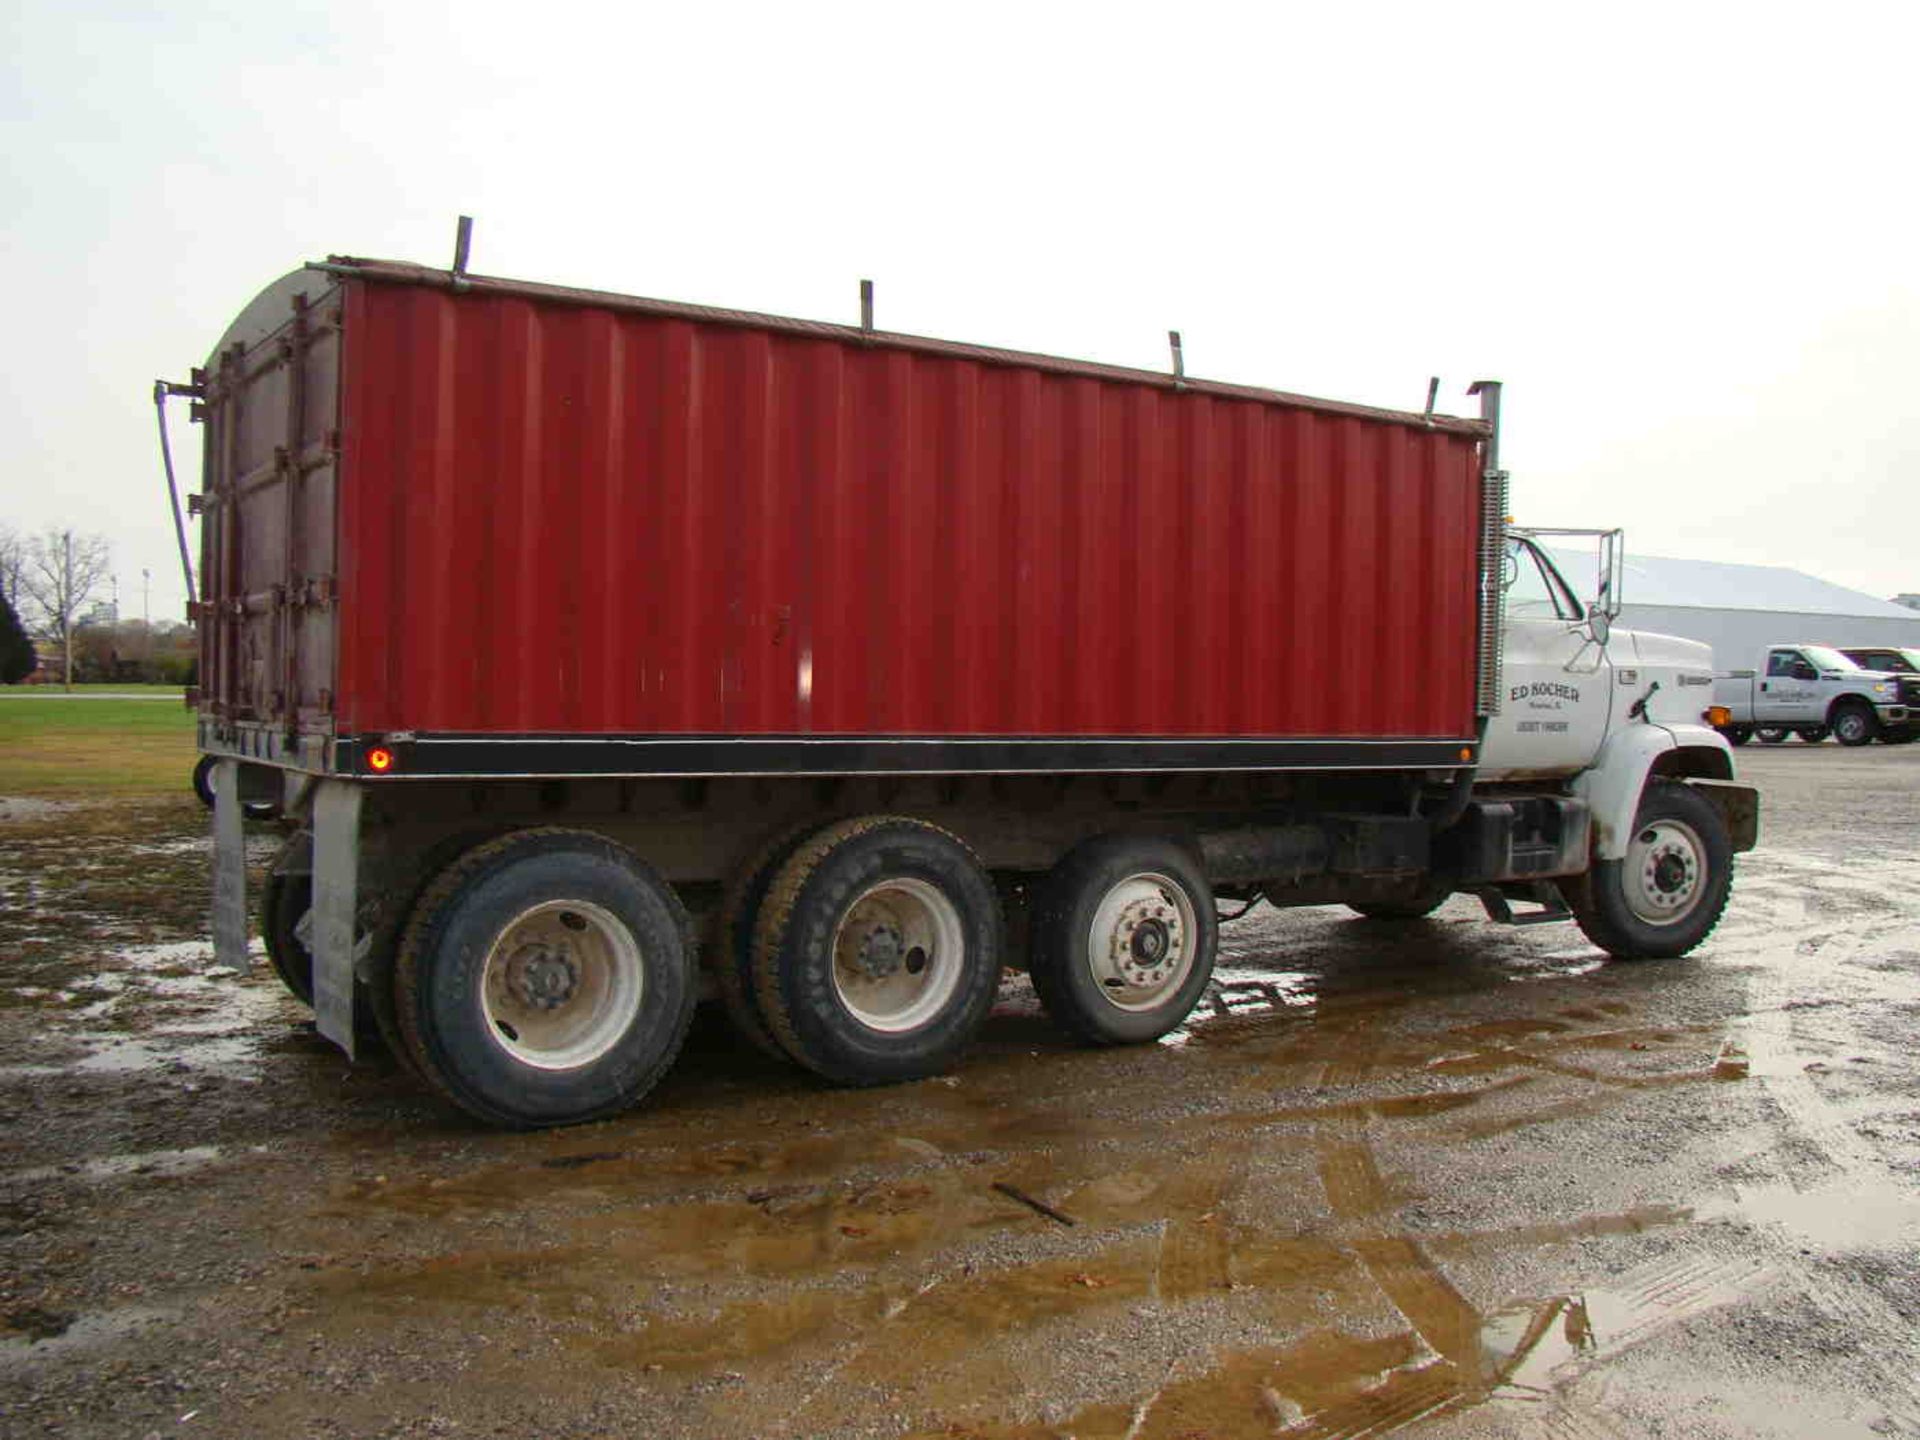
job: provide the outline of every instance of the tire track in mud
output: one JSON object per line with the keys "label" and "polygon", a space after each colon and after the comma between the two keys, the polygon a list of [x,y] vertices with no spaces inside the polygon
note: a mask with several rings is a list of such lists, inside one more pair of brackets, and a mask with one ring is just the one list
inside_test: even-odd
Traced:
{"label": "tire track in mud", "polygon": [[[855,1418],[841,1392],[902,1383],[901,1356],[970,1356],[957,1371],[916,1376],[962,1412],[985,1394],[1019,1410],[1045,1405],[1019,1361],[1025,1337],[1048,1326],[1100,1326],[1124,1308],[1148,1304],[1170,1315],[1213,1298],[1276,1315],[1310,1313],[1316,1296],[1340,1295],[1339,1314],[1364,1301],[1356,1285],[1367,1282],[1413,1326],[1397,1359],[1362,1371],[1315,1369],[1312,1343],[1173,1376],[1128,1410],[1136,1438],[1180,1433],[1169,1425],[1217,1404],[1221,1386],[1287,1419],[1289,1437],[1384,1435],[1442,1410],[1484,1402],[1499,1386],[1481,1357],[1486,1322],[1420,1245],[1381,1220],[1395,1202],[1368,1140],[1371,1130],[1407,1116],[1389,1100],[1286,1110],[1289,1123],[1309,1118],[1307,1164],[1320,1175],[1337,1233],[1325,1239],[1250,1235],[1226,1214],[1247,1176],[1243,1145],[1224,1156],[1201,1149],[1183,1166],[1128,1170],[1138,1146],[1066,1146],[1027,1182],[1088,1224],[1091,1248],[1021,1266],[972,1272],[941,1236],[974,1231],[984,1222],[1052,1235],[1046,1222],[977,1193],[980,1169],[954,1166],[882,1185],[864,1198],[802,1185],[775,1187],[758,1207],[701,1199],[602,1214],[559,1250],[462,1257],[413,1274],[388,1270],[377,1283],[341,1276],[333,1322],[350,1325],[368,1303],[400,1313],[484,1305],[502,1282],[556,1300],[556,1317],[616,1316],[626,1303],[605,1277],[646,1274],[650,1254],[680,1254],[684,1274],[691,1239],[704,1236],[705,1271],[721,1277],[752,1254],[756,1271],[785,1252],[796,1273],[874,1266],[853,1285],[803,1292],[776,1303],[753,1298],[690,1314],[652,1316],[624,1333],[571,1341],[576,1356],[616,1370],[694,1374],[767,1367],[798,1378],[806,1394],[785,1432],[799,1434]],[[1603,1217],[1529,1227],[1509,1238],[1531,1244],[1684,1221],[1683,1211],[1611,1222]],[[606,1157],[547,1174],[581,1184],[625,1159]],[[732,1417],[737,1400],[720,1395],[712,1403]],[[1016,1435],[1021,1428],[977,1428],[966,1433]],[[740,1396],[738,1420],[749,1418],[752,1400]]]}
{"label": "tire track in mud", "polygon": [[[1816,1077],[1825,1072],[1825,1057],[1879,1048],[1860,1034],[1859,1018],[1919,999],[1912,974],[1873,964],[1874,957],[1920,930],[1920,866],[1912,859],[1839,864],[1795,853],[1790,859],[1771,858],[1759,884],[1743,888],[1742,899],[1759,904],[1759,914],[1743,913],[1741,931],[1760,930],[1765,957],[1748,972],[1746,1013],[1730,1028],[1743,1048],[1748,1070],[1778,1109],[1787,1132],[1817,1155],[1829,1174],[1811,1189],[1795,1178],[1791,1188],[1816,1206],[1824,1193],[1834,1206],[1858,1205],[1865,1197],[1914,1197],[1859,1122],[1825,1093]],[[1816,1308],[1851,1334],[1903,1334],[1911,1327],[1895,1308],[1859,1285],[1842,1285],[1816,1263],[1794,1263],[1796,1289]],[[1914,1375],[1864,1347],[1859,1360],[1876,1373],[1891,1422],[1920,1435],[1920,1386]],[[1808,997],[1807,971],[1815,967],[1821,980],[1841,990]],[[1735,1201],[1725,1218],[1758,1225]],[[1836,894],[1868,914],[1849,913]]]}
{"label": "tire track in mud", "polygon": [[[1759,900],[1762,914],[1743,913],[1740,931],[1760,930],[1773,960],[1750,967],[1746,1012],[1733,1029],[1745,1045],[1749,1069],[1783,1113],[1791,1130],[1843,1175],[1884,1169],[1877,1151],[1815,1086],[1802,1058],[1810,1048],[1828,1054],[1857,1035],[1849,1010],[1916,999],[1912,978],[1871,969],[1861,961],[1895,935],[1920,927],[1920,903],[1913,898],[1914,863],[1906,861],[1838,865],[1799,855],[1789,862],[1772,858],[1761,884],[1742,888],[1743,903]],[[1838,890],[1868,902],[1877,913],[1869,920],[1816,913],[1823,898]],[[1844,983],[1847,993],[1806,999],[1802,962],[1816,963],[1825,977]],[[1848,928],[1835,931],[1835,922],[1843,917]]]}
{"label": "tire track in mud", "polygon": [[[1254,1388],[1274,1395],[1291,1437],[1384,1435],[1442,1410],[1484,1403],[1504,1384],[1483,1354],[1487,1323],[1420,1244],[1380,1220],[1396,1204],[1369,1143],[1375,1127],[1442,1116],[1550,1075],[1620,1093],[1711,1076],[1700,1068],[1652,1076],[1608,1076],[1589,1066],[1543,1064],[1503,1043],[1512,1026],[1461,1026],[1393,1056],[1388,1070],[1450,1057],[1469,1071],[1518,1067],[1526,1071],[1463,1090],[1329,1100],[1328,1091],[1383,1078],[1376,1045],[1360,1043],[1367,1017],[1355,1017],[1309,1091],[1322,1102],[1214,1116],[1169,1173],[1165,1155],[1131,1161],[1191,1132],[1191,1123],[1034,1125],[1014,1114],[997,1120],[985,1170],[977,1131],[914,1122],[906,1139],[852,1131],[684,1155],[662,1175],[653,1147],[556,1153],[540,1164],[412,1187],[373,1186],[323,1208],[349,1223],[369,1207],[428,1215],[522,1203],[542,1192],[665,1187],[680,1191],[582,1223],[581,1243],[536,1257],[493,1254],[457,1266],[483,1294],[502,1274],[605,1314],[621,1306],[594,1275],[644,1269],[648,1256],[669,1257],[682,1273],[722,1276],[752,1256],[751,1273],[874,1267],[855,1285],[660,1317],[576,1351],[603,1367],[684,1374],[771,1365],[802,1380],[806,1398],[788,1419],[789,1434],[845,1416],[839,1387],[899,1384],[899,1354],[962,1354],[984,1334],[1012,1337],[1008,1353],[982,1354],[939,1392],[953,1397],[993,1395],[1021,1410],[1046,1403],[1021,1372],[1018,1337],[1050,1325],[1096,1326],[1123,1307],[1145,1304],[1170,1312],[1213,1298],[1278,1312],[1292,1295],[1348,1294],[1364,1282],[1412,1326],[1407,1355],[1364,1376],[1306,1376],[1291,1349],[1274,1353],[1306,1397],[1327,1396],[1313,1411],[1265,1378]],[[1253,1138],[1288,1134],[1322,1184],[1336,1236],[1285,1241],[1244,1233],[1225,1214],[1243,1183]],[[1079,1255],[975,1274],[940,1237],[992,1228],[1052,1232],[1032,1215],[977,1194],[986,1174],[1011,1176],[1094,1227]],[[1242,1367],[1234,1357],[1193,1377],[1172,1376],[1128,1413],[1137,1436],[1167,1433],[1162,1423],[1201,1404],[1194,1390]],[[441,1270],[390,1274],[378,1288],[395,1304],[461,1305],[462,1280]],[[1678,1210],[1610,1223],[1604,1218],[1528,1227],[1511,1237],[1535,1243],[1685,1221]],[[1639,1030],[1580,1030],[1550,1019],[1526,1027],[1549,1044],[1628,1048]],[[851,1193],[830,1178],[854,1163],[906,1169]],[[704,1193],[701,1175],[723,1180],[731,1196]],[[1235,1289],[1258,1289],[1254,1302],[1232,1299]],[[764,1203],[741,1208],[739,1186]],[[517,1261],[552,1267],[547,1279]]]}
{"label": "tire track in mud", "polygon": [[[1569,1388],[1578,1375],[1697,1315],[1750,1298],[1774,1279],[1771,1270],[1757,1261],[1686,1256],[1654,1262],[1613,1280],[1604,1291],[1586,1290],[1523,1308],[1528,1320],[1508,1354],[1499,1355],[1495,1318],[1472,1305],[1420,1242],[1383,1221],[1394,1203],[1369,1141],[1370,1118],[1349,1109],[1334,1109],[1320,1128],[1318,1172],[1329,1207],[1337,1218],[1363,1232],[1349,1244],[1373,1281],[1423,1343],[1427,1354],[1409,1369],[1388,1372],[1375,1387],[1280,1433],[1316,1440],[1349,1440],[1386,1435],[1429,1417],[1516,1397],[1544,1406],[1543,1432],[1570,1440],[1610,1440],[1619,1433],[1602,1418],[1574,1408]],[[1691,1071],[1682,1075],[1615,1079],[1629,1088],[1699,1077]],[[1549,1067],[1572,1078],[1607,1079],[1578,1067]],[[1330,1075],[1343,1080],[1345,1068],[1329,1066]]]}

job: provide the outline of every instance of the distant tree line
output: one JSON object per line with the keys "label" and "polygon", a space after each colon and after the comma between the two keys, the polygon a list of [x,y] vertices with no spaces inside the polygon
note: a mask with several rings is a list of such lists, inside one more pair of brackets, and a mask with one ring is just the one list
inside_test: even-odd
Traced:
{"label": "distant tree line", "polygon": [[111,574],[111,549],[103,537],[58,527],[27,537],[8,526],[0,525],[0,683],[18,684],[45,664],[53,673],[37,677],[51,683],[97,682],[191,684],[196,680],[197,658],[194,631],[180,622],[122,621],[113,606],[96,603]]}

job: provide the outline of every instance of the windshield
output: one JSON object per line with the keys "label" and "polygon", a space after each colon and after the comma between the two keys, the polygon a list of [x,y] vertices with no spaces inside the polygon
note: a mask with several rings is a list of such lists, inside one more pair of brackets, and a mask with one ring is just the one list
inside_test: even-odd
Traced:
{"label": "windshield", "polygon": [[1581,616],[1580,609],[1557,572],[1530,544],[1509,536],[1502,579],[1507,612],[1511,617],[1554,618],[1576,622]]}
{"label": "windshield", "polygon": [[1813,645],[1799,647],[1808,660],[1821,670],[1852,670],[1861,669],[1854,662],[1836,650],[1823,646]]}

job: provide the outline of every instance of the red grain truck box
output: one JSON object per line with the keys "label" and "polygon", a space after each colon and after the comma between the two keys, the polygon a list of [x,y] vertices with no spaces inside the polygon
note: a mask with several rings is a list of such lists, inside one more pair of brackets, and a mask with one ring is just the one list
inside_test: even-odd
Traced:
{"label": "red grain truck box", "polygon": [[[460,1107],[499,1125],[566,1124],[631,1105],[671,1064],[703,990],[721,999],[744,1041],[842,1084],[914,1079],[953,1064],[986,1017],[1004,968],[1025,968],[1051,1016],[1091,1044],[1149,1041],[1182,1022],[1211,978],[1220,899],[1347,904],[1372,917],[1418,917],[1465,889],[1502,919],[1573,917],[1614,953],[1679,954],[1707,934],[1725,901],[1731,850],[1752,843],[1752,794],[1732,786],[1725,742],[1689,717],[1692,651],[1645,636],[1612,686],[1605,605],[1584,611],[1529,537],[1506,530],[1494,384],[1477,419],[1395,412],[1047,356],[343,257],[287,275],[243,312],[187,391],[204,426],[199,732],[216,797],[214,933],[223,963],[247,964],[246,817],[284,831],[258,905],[271,963],[342,1047],[384,1043]],[[1514,677],[1557,712],[1499,726],[1505,588],[1523,577]]]}

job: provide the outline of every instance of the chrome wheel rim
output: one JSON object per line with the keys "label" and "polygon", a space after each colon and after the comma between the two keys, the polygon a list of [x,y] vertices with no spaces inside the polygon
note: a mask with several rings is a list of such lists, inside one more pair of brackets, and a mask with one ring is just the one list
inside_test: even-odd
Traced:
{"label": "chrome wheel rim", "polygon": [[1193,971],[1199,932],[1194,903],[1183,886],[1161,873],[1143,872],[1120,879],[1104,895],[1095,910],[1087,934],[1087,962],[1096,989],[1108,1003],[1123,1011],[1142,1012],[1156,1009],[1180,991]]}
{"label": "chrome wheel rim", "polygon": [[832,977],[837,998],[854,1020],[878,1033],[899,1034],[919,1028],[939,1016],[959,989],[965,966],[965,933],[957,907],[939,887],[919,879],[897,878],[880,882],[860,894],[842,915],[832,940]]}
{"label": "chrome wheel rim", "polygon": [[1851,711],[1839,716],[1833,728],[1837,737],[1852,741],[1860,740],[1866,733],[1867,727],[1864,718],[1857,713]]}
{"label": "chrome wheel rim", "polygon": [[615,1046],[640,1008],[644,989],[644,968],[639,948],[627,925],[598,904],[558,899],[529,908],[504,927],[486,957],[480,990],[489,1035],[515,1060],[541,1070],[567,1070],[596,1061]]}
{"label": "chrome wheel rim", "polygon": [[1704,892],[1707,871],[1704,846],[1697,832],[1683,821],[1665,819],[1641,827],[1630,844],[1624,867],[1626,901],[1634,916],[1646,923],[1664,926],[1680,922],[1698,906]]}

